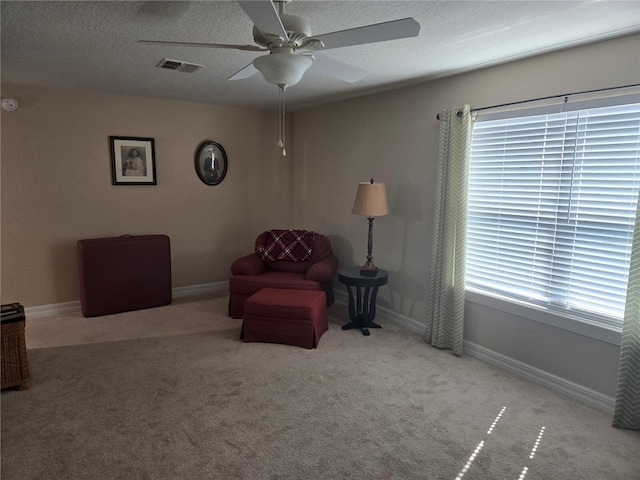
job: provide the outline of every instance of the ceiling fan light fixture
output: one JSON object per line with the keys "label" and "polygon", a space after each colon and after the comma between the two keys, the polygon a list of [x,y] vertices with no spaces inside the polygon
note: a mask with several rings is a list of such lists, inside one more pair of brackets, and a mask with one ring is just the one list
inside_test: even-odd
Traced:
{"label": "ceiling fan light fixture", "polygon": [[257,26],[253,26],[253,36],[254,40],[257,44],[267,48],[284,46],[288,45],[299,46],[301,42],[312,35],[311,25],[304,19],[295,15],[281,14],[280,18],[284,30],[287,35],[284,37],[266,32],[262,32]]}
{"label": "ceiling fan light fixture", "polygon": [[[248,78],[258,70],[267,82],[279,88],[279,109],[278,113],[279,133],[278,145],[282,150],[282,155],[286,157],[285,124],[286,115],[285,104],[285,92],[287,88],[300,82],[304,74],[313,65],[314,57],[307,51],[329,49],[374,43],[418,36],[421,26],[414,18],[406,18],[326,33],[313,38],[310,24],[304,18],[293,15],[285,14],[285,5],[293,0],[238,0],[237,2],[253,23],[253,37],[257,46],[224,44],[144,40],[139,43],[243,50],[252,51],[270,51],[269,55],[261,56],[231,76],[228,80],[236,80]],[[350,83],[363,79],[367,72],[330,58],[318,55],[317,69]],[[171,64],[165,68],[177,69],[180,62],[170,60]]]}
{"label": "ceiling fan light fixture", "polygon": [[279,86],[293,86],[299,82],[304,74],[311,66],[313,62],[313,57],[288,53],[271,53],[273,54],[258,57],[254,59],[253,64],[256,69],[260,71],[267,82]]}

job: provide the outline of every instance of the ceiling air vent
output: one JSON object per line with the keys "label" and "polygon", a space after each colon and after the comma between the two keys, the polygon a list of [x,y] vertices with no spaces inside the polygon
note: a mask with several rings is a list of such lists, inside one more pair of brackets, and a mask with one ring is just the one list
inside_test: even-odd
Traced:
{"label": "ceiling air vent", "polygon": [[156,66],[164,69],[174,70],[188,73],[192,73],[198,70],[204,66],[177,60],[164,59]]}

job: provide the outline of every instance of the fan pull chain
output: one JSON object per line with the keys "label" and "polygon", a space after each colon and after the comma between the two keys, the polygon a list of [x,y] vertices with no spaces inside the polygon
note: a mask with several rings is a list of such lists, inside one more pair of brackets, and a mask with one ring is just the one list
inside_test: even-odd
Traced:
{"label": "fan pull chain", "polygon": [[286,128],[285,121],[285,91],[288,86],[283,84],[279,85],[280,89],[279,100],[279,136],[278,147],[282,148],[282,157],[286,156],[285,141],[285,132]]}

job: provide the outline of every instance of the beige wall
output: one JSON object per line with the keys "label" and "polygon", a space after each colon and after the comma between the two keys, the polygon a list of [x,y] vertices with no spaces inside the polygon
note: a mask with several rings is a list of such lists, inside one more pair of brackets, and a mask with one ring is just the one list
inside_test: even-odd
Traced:
{"label": "beige wall", "polygon": [[[1,112],[1,245],[2,303],[17,301],[28,307],[79,300],[76,252],[76,240],[127,234],[168,234],[171,240],[173,288],[228,280],[230,262],[239,255],[251,251],[256,234],[267,227],[291,227],[291,159],[279,156],[276,146],[276,115],[258,111],[162,100],[45,89],[2,84],[2,94],[18,98],[19,108],[13,112]],[[113,186],[111,180],[109,135],[155,138],[157,186]],[[198,179],[194,167],[194,156],[199,143],[211,139],[223,145],[229,158],[228,174],[218,186],[207,186]]]}
{"label": "beige wall", "polygon": [[[293,216],[296,224],[323,231],[331,237],[342,265],[363,264],[366,256],[367,221],[350,213],[358,182],[373,178],[386,184],[392,214],[375,219],[373,258],[377,265],[390,271],[389,284],[379,292],[379,305],[423,323],[426,310],[425,295],[428,284],[438,136],[438,122],[435,117],[441,109],[467,103],[479,107],[563,93],[640,83],[640,36],[635,35],[516,62],[402,89],[309,109],[294,114]],[[493,310],[468,304],[465,339],[609,395],[615,392],[619,347]]]}

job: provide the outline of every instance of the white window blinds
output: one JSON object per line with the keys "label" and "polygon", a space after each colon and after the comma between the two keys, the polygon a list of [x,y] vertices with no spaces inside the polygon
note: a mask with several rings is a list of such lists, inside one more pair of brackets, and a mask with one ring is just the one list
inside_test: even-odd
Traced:
{"label": "white window blinds", "polygon": [[640,104],[626,105],[490,121],[475,122],[471,151],[466,282],[467,286],[577,315],[614,326],[622,325],[634,224],[640,186]]}

